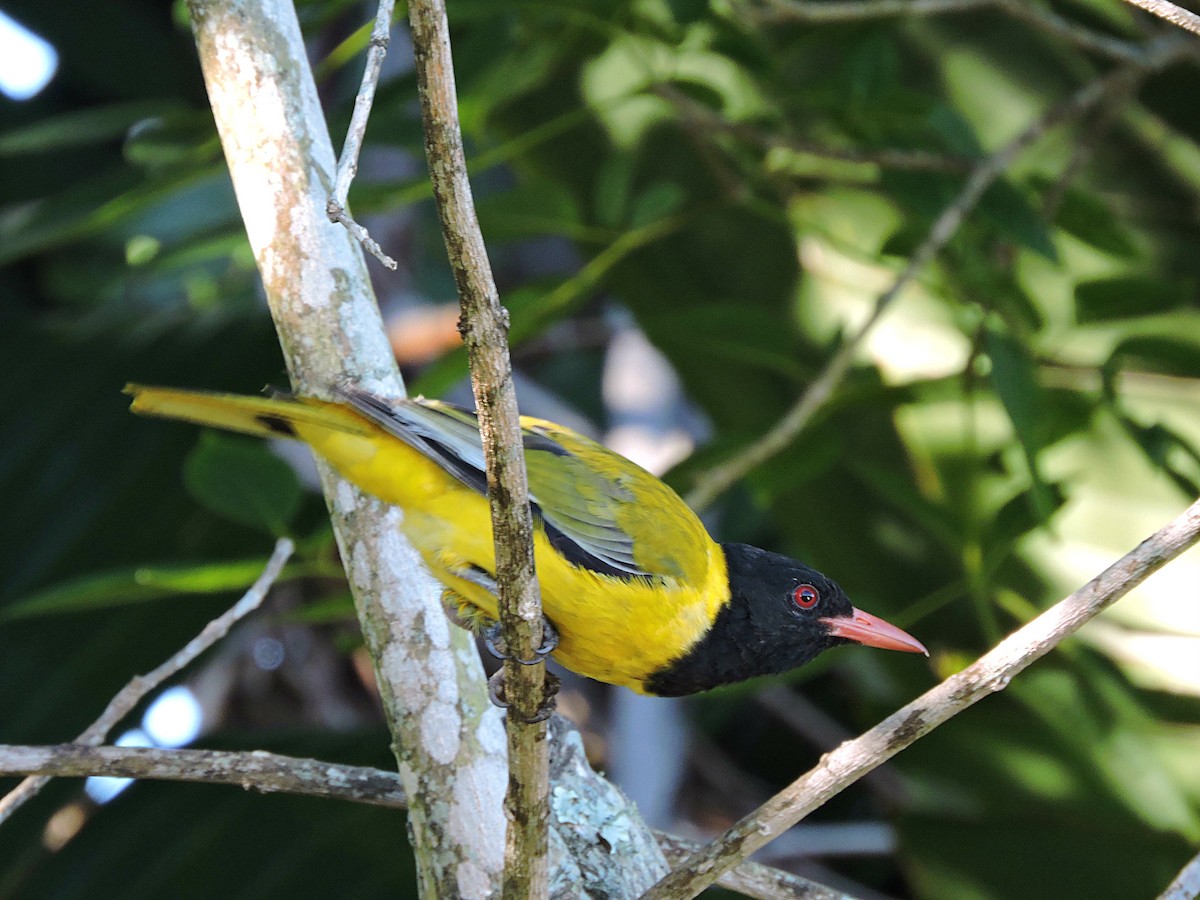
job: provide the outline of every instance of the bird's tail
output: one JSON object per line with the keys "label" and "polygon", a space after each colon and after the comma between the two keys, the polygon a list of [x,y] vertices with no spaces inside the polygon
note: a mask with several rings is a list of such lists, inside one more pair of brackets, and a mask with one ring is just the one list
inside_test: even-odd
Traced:
{"label": "bird's tail", "polygon": [[370,434],[375,430],[360,416],[344,406],[308,398],[274,397],[259,397],[128,384],[123,391],[134,397],[130,411],[143,415],[182,420],[261,437],[285,437],[309,439],[300,432],[309,432],[310,428],[362,435]]}

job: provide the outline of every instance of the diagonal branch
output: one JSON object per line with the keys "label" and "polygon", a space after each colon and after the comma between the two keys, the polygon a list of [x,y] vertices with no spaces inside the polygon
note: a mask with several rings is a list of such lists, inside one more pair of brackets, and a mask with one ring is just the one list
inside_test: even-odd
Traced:
{"label": "diagonal branch", "polygon": [[448,24],[443,0],[411,0],[409,9],[428,164],[448,255],[458,289],[462,311],[460,326],[468,353],[486,464],[499,591],[499,613],[505,644],[514,657],[504,663],[505,690],[511,713],[508,717],[509,780],[505,803],[508,825],[505,849],[503,897],[543,897],[548,887],[547,847],[549,815],[549,771],[546,723],[534,719],[548,699],[544,664],[522,665],[515,661],[535,659],[543,638],[540,592],[534,570],[533,527],[518,410],[508,348],[508,311],[501,305],[473,204],[459,124]]}
{"label": "diagonal branch", "polygon": [[891,304],[947,244],[985,193],[1025,150],[1055,126],[1074,119],[1128,83],[1130,70],[1159,69],[1186,53],[1186,42],[1174,39],[1162,39],[1150,45],[1145,63],[1116,69],[1101,78],[1091,81],[1045,112],[1012,141],[976,165],[957,197],[944,209],[915,253],[888,289],[879,296],[868,318],[838,350],[785,416],[755,442],[700,477],[685,499],[694,509],[703,510],[738,480],[788,447],[832,395],[845,376],[860,346]]}
{"label": "diagonal branch", "polygon": [[391,22],[394,0],[380,0],[368,47],[367,58],[361,85],[356,97],[341,156],[338,161],[333,191],[326,204],[326,212],[330,221],[340,223],[374,256],[389,269],[397,270],[397,262],[385,253],[377,242],[371,238],[366,229],[351,217],[348,207],[348,192],[357,171],[359,157],[383,61],[390,39]]}
{"label": "diagonal branch", "polygon": [[[136,676],[115,695],[98,718],[76,738],[75,743],[90,746],[101,745],[108,737],[110,732],[147,696],[167,680],[181,671],[195,659],[227,634],[234,624],[258,608],[294,550],[293,541],[285,538],[279,540],[262,573],[236,604],[220,616],[208,623],[200,633],[172,656],[146,675]],[[37,794],[48,781],[49,776],[28,777],[0,800],[0,824],[12,815],[18,808]]]}
{"label": "diagonal branch", "polygon": [[1129,3],[1153,14],[1194,34],[1200,35],[1200,16],[1167,0],[1125,0]]}
{"label": "diagonal branch", "polygon": [[973,664],[934,687],[868,731],[822,757],[820,763],[751,814],[739,821],[718,840],[688,859],[644,895],[643,900],[676,900],[694,897],[721,874],[787,830],[825,802],[942,723],[992,693],[1004,689],[1014,677],[1163,566],[1200,541],[1200,500],[1087,584],[1009,636]]}

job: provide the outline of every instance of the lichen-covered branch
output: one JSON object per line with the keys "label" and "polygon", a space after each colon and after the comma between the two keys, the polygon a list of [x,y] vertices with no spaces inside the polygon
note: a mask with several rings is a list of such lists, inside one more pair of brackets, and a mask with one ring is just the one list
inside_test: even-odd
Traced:
{"label": "lichen-covered branch", "polygon": [[[486,464],[499,589],[500,618],[506,647],[517,659],[533,659],[543,639],[540,594],[535,574],[532,542],[533,528],[518,411],[508,348],[508,312],[501,306],[474,207],[460,132],[448,23],[443,0],[411,0],[409,9],[428,164],[444,238],[462,309],[460,328],[467,348]],[[505,805],[508,820],[503,897],[543,897],[547,891],[548,789],[547,726],[533,720],[547,699],[544,665],[521,665],[511,658],[505,662],[506,697],[510,711],[508,718],[509,784]]]}
{"label": "lichen-covered branch", "polygon": [[[240,207],[295,391],[328,398],[332,385],[348,380],[386,398],[404,395],[359,246],[343,228],[330,223],[324,210],[334,185],[335,157],[291,0],[189,0],[189,11],[207,90]],[[469,635],[448,625],[439,602],[440,592],[399,530],[400,511],[372,498],[322,465],[322,480],[333,526],[376,674],[410,808],[408,820],[424,896],[484,896],[496,885],[503,863],[501,799],[505,785],[504,742],[500,718],[487,702],[481,665]]]}
{"label": "lichen-covered branch", "polygon": [[[75,739],[75,745],[96,746],[108,739],[110,733],[142,700],[224,637],[236,623],[259,607],[295,549],[291,539],[283,538],[278,541],[262,573],[240,599],[229,610],[207,624],[199,634],[173,655],[149,673],[132,678],[109,702],[99,717]],[[49,779],[48,775],[27,778],[0,800],[0,824],[10,817],[18,808],[37,794]]]}
{"label": "lichen-covered branch", "polygon": [[231,785],[264,793],[278,792],[357,802],[402,809],[408,804],[397,774],[366,767],[350,766],[259,751],[242,752],[189,749],[173,749],[65,744],[44,746],[0,745],[0,777],[32,773],[48,777],[80,777],[99,776]]}
{"label": "lichen-covered branch", "polygon": [[781,834],[837,794],[941,724],[992,693],[1006,688],[1010,680],[1163,566],[1200,541],[1200,500],[1087,584],[1006,638],[980,659],[923,694],[868,731],[823,756],[819,764],[727,831],[723,837],[687,859],[644,896],[644,900],[677,900],[694,897],[726,871]]}

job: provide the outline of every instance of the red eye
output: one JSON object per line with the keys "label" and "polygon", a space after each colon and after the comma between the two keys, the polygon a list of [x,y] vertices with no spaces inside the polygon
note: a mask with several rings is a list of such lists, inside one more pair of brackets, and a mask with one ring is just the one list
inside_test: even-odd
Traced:
{"label": "red eye", "polygon": [[805,610],[813,608],[818,602],[820,598],[819,592],[813,585],[807,584],[802,584],[793,589],[792,596],[793,600],[798,607]]}

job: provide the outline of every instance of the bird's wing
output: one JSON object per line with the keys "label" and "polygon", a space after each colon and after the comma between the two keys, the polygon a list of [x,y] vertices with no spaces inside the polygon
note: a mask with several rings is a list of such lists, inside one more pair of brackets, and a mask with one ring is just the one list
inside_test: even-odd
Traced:
{"label": "bird's wing", "polygon": [[[543,521],[549,542],[571,563],[608,575],[622,577],[702,579],[707,571],[709,536],[698,520],[675,493],[659,480],[625,458],[571,430],[539,420],[522,417],[522,434],[532,502]],[[487,493],[484,458],[475,414],[443,402],[420,400],[389,402],[351,387],[337,389],[342,399],[373,422],[438,463],[462,483],[483,495]]]}

